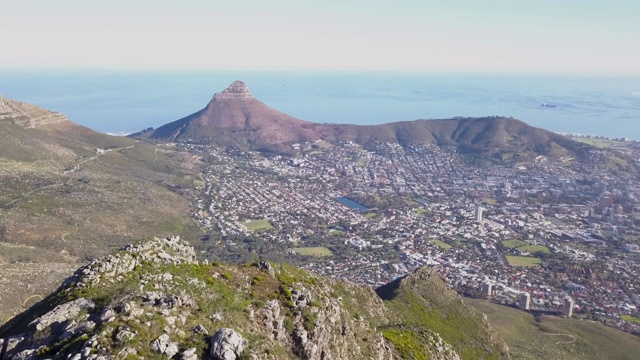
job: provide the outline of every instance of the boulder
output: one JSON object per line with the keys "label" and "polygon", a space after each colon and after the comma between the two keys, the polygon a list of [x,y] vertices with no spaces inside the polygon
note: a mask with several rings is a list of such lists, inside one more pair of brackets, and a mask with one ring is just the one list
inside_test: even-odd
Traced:
{"label": "boulder", "polygon": [[236,360],[241,358],[241,355],[248,343],[240,334],[233,330],[228,328],[220,328],[211,339],[210,354],[214,360]]}

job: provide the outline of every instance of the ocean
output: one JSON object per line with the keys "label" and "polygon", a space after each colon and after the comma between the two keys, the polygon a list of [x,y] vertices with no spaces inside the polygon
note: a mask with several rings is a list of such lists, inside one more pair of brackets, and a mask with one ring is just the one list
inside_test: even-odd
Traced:
{"label": "ocean", "polygon": [[11,99],[28,102],[65,114],[70,120],[101,132],[116,134],[126,134],[150,127],[157,127],[195,112],[206,106],[215,92],[223,90],[234,80],[243,80],[259,100],[280,111],[304,120],[322,123],[378,124],[392,121],[499,115],[517,118],[531,125],[553,131],[635,139],[640,141],[640,78],[486,74],[384,73],[291,72],[137,71],[82,71],[0,70],[0,94]]}

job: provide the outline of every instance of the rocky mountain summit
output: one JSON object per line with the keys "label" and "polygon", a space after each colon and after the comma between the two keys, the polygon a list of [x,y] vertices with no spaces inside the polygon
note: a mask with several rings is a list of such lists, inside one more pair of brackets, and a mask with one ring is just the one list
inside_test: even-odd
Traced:
{"label": "rocky mountain summit", "polygon": [[202,143],[215,143],[229,145],[240,148],[249,148],[267,150],[285,151],[290,143],[320,139],[312,124],[280,112],[259,101],[254,97],[245,83],[241,81],[235,81],[226,89],[215,94],[205,108],[193,114],[162,126],[157,129],[130,135],[138,138],[149,139],[179,141],[187,140]]}
{"label": "rocky mountain summit", "polygon": [[218,93],[214,94],[213,101],[223,101],[228,99],[241,100],[255,99],[255,98],[245,83],[241,81],[234,81],[228,88]]}
{"label": "rocky mountain summit", "polygon": [[0,122],[10,122],[25,128],[34,128],[54,124],[61,123],[69,121],[64,115],[58,112],[52,112],[31,104],[10,100],[5,98],[0,95]]}
{"label": "rocky mountain summit", "polygon": [[[118,253],[95,261],[79,269],[48,297],[0,328],[0,359],[123,359],[152,358],[232,360],[237,359],[458,359],[463,358],[486,359],[509,358],[506,348],[476,313],[461,327],[457,327],[458,316],[470,314],[471,310],[454,293],[446,308],[440,309],[438,303],[428,303],[429,296],[415,297],[409,300],[412,313],[406,313],[395,301],[406,301],[403,282],[409,281],[413,289],[425,290],[420,281],[426,276],[439,289],[447,284],[428,269],[421,269],[415,280],[413,275],[397,281],[393,291],[383,291],[385,300],[370,289],[314,275],[291,266],[262,262],[240,266],[201,263],[196,260],[194,249],[178,237],[152,240],[124,247]],[[439,310],[455,315],[443,322],[426,315]],[[444,336],[433,329],[445,329]],[[439,297],[448,297],[450,293],[442,292]]]}

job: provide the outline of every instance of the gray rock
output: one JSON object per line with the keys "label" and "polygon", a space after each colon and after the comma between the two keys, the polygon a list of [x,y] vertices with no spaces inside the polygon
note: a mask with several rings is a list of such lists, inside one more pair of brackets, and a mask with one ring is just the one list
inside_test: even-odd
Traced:
{"label": "gray rock", "polygon": [[134,317],[139,317],[145,313],[145,310],[141,308],[137,308],[130,311],[129,316]]}
{"label": "gray rock", "polygon": [[286,331],[284,327],[284,318],[281,314],[281,311],[279,301],[274,299],[267,302],[262,310],[263,316],[263,324],[268,332],[274,340],[280,342],[284,342],[287,336]]}
{"label": "gray rock", "polygon": [[179,352],[179,350],[177,344],[173,343],[169,343],[164,353],[167,357],[171,358]]}
{"label": "gray rock", "polygon": [[151,350],[155,352],[160,354],[164,354],[168,357],[171,358],[179,352],[178,344],[170,342],[170,338],[168,334],[163,334],[151,343]]}
{"label": "gray rock", "polygon": [[90,347],[84,347],[81,352],[82,357],[86,359],[86,358],[90,357],[89,356],[92,352],[92,348]]}
{"label": "gray rock", "polygon": [[292,291],[291,300],[294,304],[295,307],[299,308],[303,308],[309,305],[312,301],[311,292],[307,289],[302,288],[304,289],[296,289]]}
{"label": "gray rock", "polygon": [[233,330],[228,328],[220,328],[214,335],[211,340],[210,356],[215,360],[236,360],[241,358],[241,355],[248,343],[240,334]]}
{"label": "gray rock", "polygon": [[115,336],[116,340],[120,343],[122,343],[133,339],[136,335],[136,333],[127,328],[123,327],[120,327],[117,332]]}
{"label": "gray rock", "polygon": [[33,360],[37,359],[37,354],[35,350],[33,349],[29,349],[20,352],[12,356],[11,359],[20,360]]}
{"label": "gray rock", "polygon": [[198,334],[204,334],[208,336],[209,334],[208,330],[203,326],[203,325],[199,324],[198,325],[194,327],[194,332]]}
{"label": "gray rock", "polygon": [[152,341],[150,346],[152,351],[162,354],[165,353],[166,350],[169,345],[170,341],[170,337],[166,334],[161,334],[158,338],[153,341]]}
{"label": "gray rock", "polygon": [[262,260],[258,263],[258,268],[261,270],[266,271],[269,275],[274,276],[275,276],[275,272],[273,268],[269,262]]}
{"label": "gray rock", "polygon": [[102,322],[108,322],[113,319],[116,315],[115,311],[111,308],[107,307],[109,308],[106,308],[101,312],[99,316],[99,320]]}
{"label": "gray rock", "polygon": [[58,306],[46,314],[36,319],[29,324],[30,327],[34,327],[38,332],[54,324],[61,323],[75,318],[83,311],[89,311],[95,308],[94,302],[89,299],[84,298],[80,298]]}
{"label": "gray rock", "polygon": [[14,354],[18,352],[25,339],[25,334],[21,334],[23,335],[17,335],[9,338],[4,341],[5,343],[4,347],[5,354],[5,358],[9,358],[9,355]]}
{"label": "gray rock", "polygon": [[198,356],[196,355],[197,349],[195,348],[190,348],[186,350],[181,354],[181,359],[184,360],[198,360]]}

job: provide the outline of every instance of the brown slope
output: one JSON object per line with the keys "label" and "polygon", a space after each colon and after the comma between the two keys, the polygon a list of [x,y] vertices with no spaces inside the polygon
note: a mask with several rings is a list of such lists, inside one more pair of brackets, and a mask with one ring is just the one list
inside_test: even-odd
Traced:
{"label": "brown slope", "polygon": [[302,141],[314,140],[319,138],[312,124],[285,114],[273,109],[256,99],[250,92],[247,86],[242,81],[235,81],[226,89],[216,94],[205,108],[193,114],[149,132],[137,135],[142,138],[180,140],[190,140],[198,142],[208,142],[258,149],[285,148],[281,145]]}

